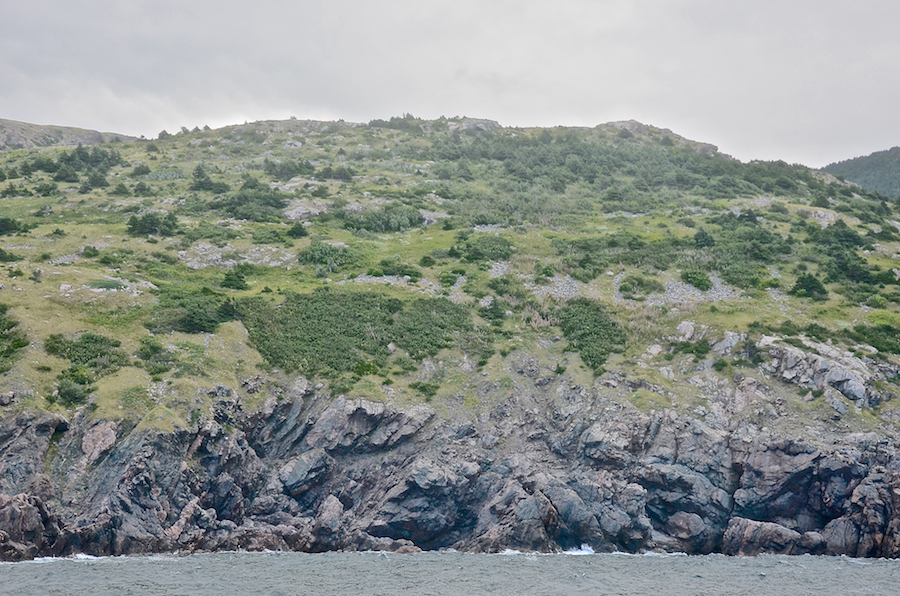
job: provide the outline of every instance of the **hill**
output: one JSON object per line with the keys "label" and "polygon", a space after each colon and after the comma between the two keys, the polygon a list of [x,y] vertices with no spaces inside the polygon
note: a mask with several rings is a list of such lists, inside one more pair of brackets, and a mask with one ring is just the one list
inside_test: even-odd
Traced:
{"label": "hill", "polygon": [[636,121],[587,128],[507,128],[489,120],[455,118],[426,121],[408,115],[370,122],[267,121],[87,147],[24,148],[0,153],[0,525],[0,556],[10,559],[79,552],[98,554],[225,549],[565,549],[586,543],[598,550],[710,552],[804,552],[896,557],[900,553],[898,424],[900,420],[900,208],[896,200],[820,172],[782,162],[739,162],[706,145]]}
{"label": "hill", "polygon": [[866,188],[894,198],[900,197],[900,147],[895,147],[889,150],[876,152],[864,157],[859,157],[843,161],[826,166],[823,171],[856,183]]}
{"label": "hill", "polygon": [[10,120],[0,119],[0,151],[16,149],[57,146],[96,145],[95,144],[135,140],[135,137],[114,133],[106,133],[71,127],[40,125],[26,123]]}

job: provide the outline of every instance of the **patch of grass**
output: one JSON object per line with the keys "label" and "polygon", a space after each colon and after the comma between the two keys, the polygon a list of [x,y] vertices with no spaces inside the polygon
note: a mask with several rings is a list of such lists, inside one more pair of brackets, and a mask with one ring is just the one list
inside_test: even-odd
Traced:
{"label": "patch of grass", "polygon": [[629,396],[629,401],[642,412],[645,414],[655,410],[660,410],[671,407],[671,400],[654,392],[643,389],[638,389]]}

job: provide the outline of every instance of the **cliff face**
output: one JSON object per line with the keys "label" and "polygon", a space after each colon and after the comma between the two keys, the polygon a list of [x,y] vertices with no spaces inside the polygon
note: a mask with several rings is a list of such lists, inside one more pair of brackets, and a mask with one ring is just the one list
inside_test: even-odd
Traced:
{"label": "cliff face", "polygon": [[[722,414],[740,407],[768,408],[761,381],[746,378],[691,414],[667,409],[642,413],[627,400],[628,383],[608,378],[589,388],[574,386],[562,378],[530,378],[527,365],[517,373],[534,391],[513,392],[482,409],[391,406],[361,399],[333,398],[308,389],[304,379],[270,397],[261,411],[245,413],[238,393],[222,389],[211,416],[198,419],[191,429],[164,432],[77,415],[71,422],[52,414],[22,413],[0,421],[0,508],[0,557],[7,560],[82,552],[96,555],[229,549],[285,549],[302,551],[454,549],[481,552],[510,548],[549,551],[588,545],[598,551],[666,550],[693,553],[805,553],[900,557],[900,460],[895,442],[872,434],[828,434],[796,439],[753,420]],[[784,376],[783,360],[772,369]],[[845,374],[832,383],[846,385]]]}

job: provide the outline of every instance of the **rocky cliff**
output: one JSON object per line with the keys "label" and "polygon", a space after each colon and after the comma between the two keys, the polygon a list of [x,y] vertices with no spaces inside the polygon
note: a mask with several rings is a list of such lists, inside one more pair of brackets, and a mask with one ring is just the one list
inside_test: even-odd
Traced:
{"label": "rocky cliff", "polygon": [[281,384],[261,378],[247,386],[269,395],[262,408],[245,412],[243,391],[220,386],[209,389],[218,398],[210,414],[198,417],[190,427],[166,431],[126,422],[94,419],[86,406],[68,421],[56,414],[8,409],[0,424],[0,555],[7,560],[82,552],[94,555],[232,549],[279,549],[304,551],[454,549],[489,553],[507,548],[550,551],[588,545],[596,550],[819,554],[889,557],[900,556],[900,462],[896,438],[889,433],[840,432],[841,423],[790,431],[779,422],[789,417],[772,383],[792,382],[862,401],[875,399],[870,369],[855,369],[853,361],[835,361],[788,346],[774,346],[758,377],[716,378],[711,370],[691,380],[709,407],[637,409],[630,398],[648,386],[608,373],[586,388],[544,370],[525,354],[511,355],[512,390],[485,379],[482,408],[459,403],[406,405],[330,396],[310,388],[304,378]]}

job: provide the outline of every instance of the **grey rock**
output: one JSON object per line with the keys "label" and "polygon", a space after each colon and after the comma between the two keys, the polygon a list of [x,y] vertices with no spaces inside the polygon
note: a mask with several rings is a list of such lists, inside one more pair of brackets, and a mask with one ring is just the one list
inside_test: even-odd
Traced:
{"label": "grey rock", "polygon": [[334,459],[327,454],[324,449],[318,448],[304,453],[284,466],[279,473],[279,478],[289,494],[296,497],[315,485],[322,482],[332,470],[335,464]]}
{"label": "grey rock", "polygon": [[[723,537],[722,549],[725,554],[734,555],[753,556],[761,553],[784,554],[799,554],[812,551],[811,549],[802,545],[803,537],[800,533],[775,523],[756,521],[738,517],[730,519],[726,532]],[[805,543],[814,548],[818,548],[822,544],[807,537]]]}
{"label": "grey rock", "polygon": [[[597,551],[666,549],[692,553],[820,553],[894,557],[900,555],[900,463],[896,440],[888,433],[817,432],[815,444],[759,428],[751,409],[774,401],[779,392],[748,376],[727,380],[698,374],[696,387],[709,401],[689,413],[666,410],[641,413],[624,398],[632,387],[655,387],[620,375],[614,388],[600,381],[592,388],[580,388],[562,378],[540,385],[528,379],[534,363],[513,357],[514,390],[506,397],[485,401],[480,412],[456,407],[451,399],[440,415],[427,406],[404,407],[362,399],[332,398],[299,379],[283,388],[274,380],[261,389],[278,398],[257,411],[245,411],[239,396],[219,396],[210,413],[188,428],[165,433],[76,413],[71,422],[50,414],[30,412],[0,418],[0,558],[12,560],[80,552],[97,555],[229,549],[276,549],[301,551],[454,549],[489,552],[511,548],[551,552],[588,544]],[[497,387],[487,382],[484,397],[492,396]]]}

